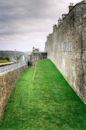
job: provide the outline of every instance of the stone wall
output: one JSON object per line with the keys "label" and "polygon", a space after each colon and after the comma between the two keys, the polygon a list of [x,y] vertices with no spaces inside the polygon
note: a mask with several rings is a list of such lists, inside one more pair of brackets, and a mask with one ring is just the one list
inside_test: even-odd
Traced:
{"label": "stone wall", "polygon": [[18,79],[20,74],[24,69],[26,67],[22,67],[20,68],[15,70],[4,74],[2,75],[0,75],[0,120],[2,118],[4,111],[4,109],[7,103],[9,97],[11,93],[13,88],[14,88],[16,80]]}
{"label": "stone wall", "polygon": [[57,67],[61,72],[65,78],[73,88],[76,92],[84,101],[85,103],[86,99],[86,3],[84,2],[80,2],[70,9],[68,14],[62,16],[66,16],[61,20],[60,19],[58,25],[54,25],[53,29],[53,33],[48,35],[47,39],[45,49],[48,54],[48,58],[49,58],[54,62]]}

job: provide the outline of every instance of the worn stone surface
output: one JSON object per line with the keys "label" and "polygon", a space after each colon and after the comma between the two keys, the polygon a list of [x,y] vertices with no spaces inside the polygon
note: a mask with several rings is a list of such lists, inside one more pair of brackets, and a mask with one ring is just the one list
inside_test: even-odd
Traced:
{"label": "worn stone surface", "polygon": [[86,4],[85,2],[81,2],[77,4],[76,4],[63,19],[60,23],[60,24],[54,26],[53,29],[53,33],[48,35],[47,39],[45,49],[48,54],[48,58],[49,58],[54,62],[66,79],[77,93],[85,102],[86,100]]}
{"label": "worn stone surface", "polygon": [[6,73],[0,76],[0,119],[3,117],[4,109],[7,103],[9,97],[11,93],[13,88],[14,88],[15,83],[19,76],[22,71],[23,71],[24,67],[20,68],[16,70]]}

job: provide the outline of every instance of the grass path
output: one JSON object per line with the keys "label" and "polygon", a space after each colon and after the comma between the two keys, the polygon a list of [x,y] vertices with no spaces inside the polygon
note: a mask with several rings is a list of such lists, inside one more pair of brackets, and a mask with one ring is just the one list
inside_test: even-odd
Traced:
{"label": "grass path", "polygon": [[19,80],[17,81],[16,86],[10,98],[7,106],[5,112],[4,118],[2,123],[0,126],[0,130],[86,130],[86,107],[79,98],[74,92],[56,68],[52,63],[51,61],[47,60],[42,60],[37,63],[35,76],[33,81],[34,68],[30,68],[26,70],[25,71],[21,76]]}

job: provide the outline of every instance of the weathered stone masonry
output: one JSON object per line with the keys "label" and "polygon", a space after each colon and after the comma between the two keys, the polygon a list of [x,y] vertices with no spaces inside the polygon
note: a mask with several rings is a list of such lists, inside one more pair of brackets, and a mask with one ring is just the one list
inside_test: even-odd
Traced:
{"label": "weathered stone masonry", "polygon": [[53,29],[53,33],[48,36],[46,44],[45,49],[48,54],[48,58],[50,58],[55,64],[59,69],[63,75],[73,88],[82,99],[86,102],[86,4],[84,1],[79,3],[74,6],[70,6],[69,9],[69,13],[65,15],[61,15],[63,16],[63,19],[59,21],[58,25],[54,25]]}
{"label": "weathered stone masonry", "polygon": [[0,119],[3,117],[4,109],[8,101],[8,99],[11,93],[13,88],[14,88],[16,80],[19,78],[20,73],[24,70],[25,66],[20,68],[19,68],[15,70],[9,72],[2,75],[0,75]]}

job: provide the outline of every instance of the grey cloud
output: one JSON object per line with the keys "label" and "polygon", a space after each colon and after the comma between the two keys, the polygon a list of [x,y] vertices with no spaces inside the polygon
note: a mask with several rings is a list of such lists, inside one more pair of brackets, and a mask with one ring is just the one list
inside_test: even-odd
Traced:
{"label": "grey cloud", "polygon": [[[61,0],[59,3],[59,0],[57,5],[57,2],[54,0],[55,1],[49,0],[46,1],[42,0],[17,0],[19,1],[15,0],[4,0],[2,1],[0,0],[0,20],[4,22],[9,21],[11,21],[21,19],[25,19],[29,18],[28,19],[34,18],[38,19],[36,18],[46,18],[52,16],[50,17],[56,16],[56,14],[52,14],[54,10],[55,10],[59,11],[58,10],[61,5]],[[58,9],[55,9],[55,4],[57,6],[56,8]]]}
{"label": "grey cloud", "polygon": [[[18,35],[21,43],[22,41],[22,37],[24,34],[24,39],[27,34],[29,38],[31,35],[31,38],[27,40],[23,41],[26,42],[28,44],[28,48],[34,41],[41,42],[40,46],[41,45],[43,44],[44,47],[44,43],[45,41],[41,38],[44,37],[46,38],[46,34],[47,34],[51,31],[52,25],[56,22],[57,24],[57,20],[61,15],[61,14],[67,11],[67,6],[66,4],[67,2],[72,0],[67,0],[66,1],[66,3],[65,2],[65,0],[0,0],[0,42],[1,43],[2,43],[1,39],[3,39],[3,44],[8,46],[9,48],[10,44],[12,46],[12,42],[14,45],[13,46],[17,45],[15,44],[19,44],[18,38],[17,36],[15,40],[15,36]],[[9,41],[5,43],[5,38],[6,36],[8,40]],[[22,48],[23,48],[25,43],[22,43]],[[3,46],[0,43],[0,48]],[[12,37],[12,39],[10,42],[10,37]],[[35,34],[41,34],[39,35],[35,36],[37,35]],[[21,35],[21,39],[20,37]],[[41,39],[43,40],[40,40]],[[16,46],[17,47],[18,45]]]}
{"label": "grey cloud", "polygon": [[[43,17],[42,13],[43,15],[44,6],[46,5],[44,1],[43,3],[43,0],[17,0],[19,1],[15,0],[4,0],[2,1],[0,0],[0,26],[1,24],[0,29],[0,35],[11,35],[17,33],[22,33],[18,31],[18,26],[16,26],[16,21],[17,23],[21,22],[20,23],[24,20],[32,20],[33,22],[33,18],[36,22],[36,19],[41,19],[41,17]],[[2,28],[3,26],[3,30]]]}
{"label": "grey cloud", "polygon": [[[0,0],[0,25],[3,25],[1,26],[0,27],[0,35],[12,35],[16,33],[20,33],[22,33],[21,29],[20,32],[18,30],[18,28],[20,27],[16,26],[16,21],[17,23],[21,22],[20,23],[24,20],[26,21],[30,20],[31,21],[32,19],[32,24],[34,27],[33,23],[34,25],[33,21],[35,21],[35,25],[36,27],[37,19],[41,19],[45,20],[47,19],[56,17],[56,13],[58,12],[55,12],[55,16],[53,12],[50,12],[51,8],[53,11],[54,9],[53,10],[54,7],[52,3],[52,0],[47,1],[39,0],[4,0],[2,1]],[[30,28],[30,24],[28,27]],[[2,28],[3,26],[3,30]],[[59,5],[59,2],[58,3]],[[28,23],[29,25],[29,22]],[[29,30],[28,31],[29,33]]]}
{"label": "grey cloud", "polygon": [[43,13],[44,5],[45,7],[45,2],[42,1],[44,0],[20,0],[16,1],[18,0],[13,0],[9,2],[5,0],[2,1],[4,2],[0,1],[0,11],[1,9],[0,13],[1,11],[0,16],[1,19],[3,17],[1,16],[6,17],[7,21],[9,17],[10,19],[11,20],[15,20],[17,17],[17,19],[24,18],[28,18],[26,17],[30,18],[33,17],[37,16],[35,17],[41,16],[39,15]]}

